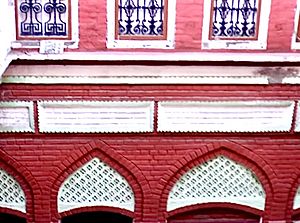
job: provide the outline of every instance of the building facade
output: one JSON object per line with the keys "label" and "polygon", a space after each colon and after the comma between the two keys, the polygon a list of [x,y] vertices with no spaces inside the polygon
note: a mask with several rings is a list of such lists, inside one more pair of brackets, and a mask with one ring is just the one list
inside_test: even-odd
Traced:
{"label": "building facade", "polygon": [[9,0],[0,2],[0,81],[0,223],[68,223],[125,222],[148,223],[260,222],[281,223],[300,221],[300,113],[299,22],[300,0],[258,0],[30,0]]}

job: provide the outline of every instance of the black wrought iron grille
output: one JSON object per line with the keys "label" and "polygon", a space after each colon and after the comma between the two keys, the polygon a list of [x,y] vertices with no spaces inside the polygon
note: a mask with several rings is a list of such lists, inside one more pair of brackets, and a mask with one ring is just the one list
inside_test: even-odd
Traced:
{"label": "black wrought iron grille", "polygon": [[67,28],[68,16],[67,7],[66,0],[19,0],[19,11],[18,13],[20,25],[19,26],[19,36],[46,37],[68,36]]}
{"label": "black wrought iron grille", "polygon": [[163,36],[164,28],[163,23],[164,25],[164,1],[166,0],[116,0],[119,2],[118,7],[118,30],[119,36]]}
{"label": "black wrought iron grille", "polygon": [[258,16],[260,8],[259,7],[259,0],[212,0],[213,4],[211,32],[211,38],[255,38],[257,37]]}

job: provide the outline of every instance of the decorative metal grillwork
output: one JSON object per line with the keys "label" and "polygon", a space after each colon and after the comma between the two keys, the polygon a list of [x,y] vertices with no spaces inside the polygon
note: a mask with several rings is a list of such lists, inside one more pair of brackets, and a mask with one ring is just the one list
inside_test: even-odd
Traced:
{"label": "decorative metal grillwork", "polygon": [[224,38],[228,39],[233,38],[245,38],[256,39],[258,34],[258,18],[260,7],[260,0],[212,0],[213,2],[212,16],[211,27],[211,38],[217,38],[221,39]]}
{"label": "decorative metal grillwork", "polygon": [[59,189],[58,200],[58,211],[61,212],[67,211],[76,208],[90,206],[109,206],[121,208],[134,211],[134,194],[129,184],[120,174],[97,158],[94,158],[68,177]]}
{"label": "decorative metal grillwork", "polygon": [[0,207],[10,208],[11,209],[20,211],[24,213],[26,212],[26,201],[24,192],[18,182],[10,175],[5,171],[1,169],[0,170]]}
{"label": "decorative metal grillwork", "polygon": [[18,0],[18,9],[19,33],[19,37],[64,37],[68,36],[68,20],[69,14],[68,12],[69,0]]}
{"label": "decorative metal grillwork", "polygon": [[118,32],[119,36],[164,36],[164,22],[165,10],[164,2],[167,0],[116,0],[119,2],[118,7]]}
{"label": "decorative metal grillwork", "polygon": [[174,186],[169,195],[167,207],[167,211],[182,207],[195,204],[213,202],[227,202],[245,205],[263,210],[265,202],[265,193],[261,184],[255,176],[250,170],[223,156],[219,156],[216,158],[206,162],[192,169],[182,176]]}

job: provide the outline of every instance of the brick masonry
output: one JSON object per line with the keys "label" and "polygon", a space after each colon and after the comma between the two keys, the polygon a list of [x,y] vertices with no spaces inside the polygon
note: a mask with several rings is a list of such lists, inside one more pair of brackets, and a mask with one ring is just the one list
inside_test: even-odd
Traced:
{"label": "brick masonry", "polygon": [[[113,210],[135,218],[135,222],[165,222],[166,217],[172,219],[186,211],[192,211],[196,208],[207,208],[205,205],[185,208],[168,213],[166,211],[167,196],[172,186],[181,175],[191,168],[217,155],[223,154],[253,170],[261,181],[267,194],[265,213],[258,213],[253,210],[238,206],[233,207],[254,214],[262,214],[266,222],[270,221],[291,221],[293,213],[292,209],[294,197],[300,182],[300,171],[299,167],[300,151],[300,142],[299,135],[293,132],[285,133],[236,133],[232,134],[226,133],[167,133],[115,134],[42,134],[37,131],[33,133],[2,133],[0,139],[0,166],[15,177],[23,188],[27,198],[27,216],[28,223],[34,222],[41,223],[57,222],[61,217],[81,211],[88,210],[101,210],[98,208],[87,208],[58,214],[56,205],[56,198],[59,187],[66,177],[90,159],[96,156],[114,168],[125,177],[132,187],[135,194],[136,204],[134,213],[117,209]],[[35,121],[37,121],[36,101],[43,100],[186,100],[299,100],[299,86],[281,85],[249,86],[191,85],[129,85],[29,85],[1,84],[1,101],[16,100],[35,101]],[[12,213],[12,211],[0,209],[5,212]]]}

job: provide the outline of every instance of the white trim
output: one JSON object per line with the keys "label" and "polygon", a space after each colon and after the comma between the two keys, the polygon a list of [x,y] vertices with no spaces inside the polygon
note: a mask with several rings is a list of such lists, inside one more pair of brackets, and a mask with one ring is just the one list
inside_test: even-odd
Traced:
{"label": "white trim", "polygon": [[[300,101],[298,101],[297,110],[295,124],[295,132],[300,132]],[[297,199],[297,208],[299,208],[300,206],[300,193],[299,191],[299,196],[294,199],[298,198]],[[295,203],[294,206],[296,205]]]}
{"label": "white trim", "polygon": [[97,61],[166,61],[208,61],[217,62],[221,61],[238,62],[300,62],[300,53],[236,53],[214,52],[121,52],[111,51],[89,52],[65,52],[64,54],[52,55],[42,55],[37,52],[25,51],[14,51],[10,53],[13,60],[54,60]]}
{"label": "white trim", "polygon": [[269,22],[269,18],[271,6],[271,0],[261,0],[261,6],[259,22],[258,35],[258,40],[209,40],[210,19],[211,7],[211,0],[205,0],[204,3],[203,18],[202,41],[202,49],[250,49],[263,50],[267,48],[268,26]]}
{"label": "white trim", "polygon": [[296,40],[298,29],[299,20],[300,10],[300,0],[297,0],[297,5],[295,10],[294,27],[294,28],[292,36],[291,45],[291,49],[300,49],[300,42],[297,42]]}
{"label": "white trim", "polygon": [[115,0],[107,0],[107,48],[142,48],[173,49],[175,46],[175,30],[176,8],[176,0],[168,0],[168,12],[167,35],[167,40],[117,40],[115,37]]}
{"label": "white trim", "polygon": [[[79,9],[78,4],[78,0],[70,0],[71,4],[71,19],[72,17],[71,24],[71,33],[72,39],[70,40],[59,40],[60,41],[64,43],[64,47],[67,48],[73,49],[78,48],[79,42],[79,24],[78,15],[79,17],[78,11]],[[17,48],[15,49],[22,48],[39,48],[40,46],[40,42],[44,40],[16,40],[11,43],[12,48]],[[52,41],[50,38],[49,41]],[[57,41],[57,40],[53,40],[53,41]]]}

